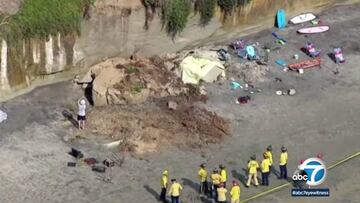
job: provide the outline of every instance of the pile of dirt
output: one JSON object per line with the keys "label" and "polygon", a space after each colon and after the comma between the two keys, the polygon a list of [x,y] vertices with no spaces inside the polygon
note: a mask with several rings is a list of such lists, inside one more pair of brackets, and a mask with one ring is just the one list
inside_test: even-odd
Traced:
{"label": "pile of dirt", "polygon": [[234,79],[249,83],[262,82],[268,81],[266,75],[269,70],[269,66],[260,65],[255,62],[247,62],[245,63],[231,63],[230,67],[227,70],[227,75],[228,75],[234,78]]}
{"label": "pile of dirt", "polygon": [[89,78],[90,75],[95,75],[95,79],[92,84],[92,95],[94,103],[97,106],[112,104],[136,104],[145,102],[150,98],[160,98],[170,96],[176,96],[188,91],[186,85],[182,83],[181,78],[174,73],[166,69],[166,68],[161,62],[155,62],[146,58],[138,57],[131,59],[124,59],[120,57],[116,57],[105,61],[92,67],[85,78]]}
{"label": "pile of dirt", "polygon": [[[89,115],[89,132],[111,137],[114,140],[120,140],[120,150],[125,150],[134,152],[139,154],[158,151],[164,147],[175,146],[185,149],[195,149],[200,148],[210,143],[217,143],[226,136],[230,134],[230,123],[226,120],[218,115],[203,108],[193,105],[194,100],[200,100],[205,98],[201,97],[194,98],[190,95],[186,96],[167,98],[157,102],[149,104],[137,105],[118,106],[96,107]],[[177,103],[176,109],[168,109],[167,104],[170,100]]]}

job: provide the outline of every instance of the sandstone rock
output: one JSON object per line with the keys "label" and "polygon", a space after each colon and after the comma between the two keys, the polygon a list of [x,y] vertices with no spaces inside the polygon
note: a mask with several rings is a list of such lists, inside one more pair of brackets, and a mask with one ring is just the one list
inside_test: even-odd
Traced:
{"label": "sandstone rock", "polygon": [[204,86],[200,86],[199,90],[201,95],[207,95],[206,88]]}
{"label": "sandstone rock", "polygon": [[116,57],[111,59],[113,66],[115,66],[119,64],[124,65],[128,64],[129,62],[130,61],[121,57]]}
{"label": "sandstone rock", "polygon": [[170,110],[176,110],[177,108],[177,103],[173,101],[168,101],[167,105]]}
{"label": "sandstone rock", "polygon": [[96,77],[93,83],[93,88],[92,93],[93,91],[93,97],[94,105],[97,106],[105,105],[108,103],[107,100],[107,96],[108,88],[111,87],[123,79],[124,75],[124,70],[121,70],[111,67],[107,68],[105,68],[101,70],[99,74]]}
{"label": "sandstone rock", "polygon": [[141,92],[137,93],[133,92],[124,92],[122,95],[122,96],[128,104],[137,104],[145,102],[150,95],[150,90],[148,89],[142,89]]}
{"label": "sandstone rock", "polygon": [[170,86],[171,87],[167,87],[166,90],[169,94],[171,96],[177,96],[181,94],[182,92],[181,88],[174,87]]}
{"label": "sandstone rock", "polygon": [[177,57],[177,54],[175,53],[167,53],[166,55],[165,53],[165,58],[168,59],[173,59]]}
{"label": "sandstone rock", "polygon": [[92,82],[93,78],[92,80],[91,74],[93,73],[89,72],[88,73],[83,76],[83,77],[78,79],[77,82],[78,83],[88,83]]}
{"label": "sandstone rock", "polygon": [[176,68],[174,63],[170,62],[166,61],[168,62],[164,62],[164,64],[165,68],[169,71],[174,71],[175,69]]}
{"label": "sandstone rock", "polygon": [[126,101],[122,99],[121,98],[121,93],[120,91],[116,89],[111,87],[112,88],[108,88],[107,97],[107,103],[112,105],[117,104],[126,104]]}

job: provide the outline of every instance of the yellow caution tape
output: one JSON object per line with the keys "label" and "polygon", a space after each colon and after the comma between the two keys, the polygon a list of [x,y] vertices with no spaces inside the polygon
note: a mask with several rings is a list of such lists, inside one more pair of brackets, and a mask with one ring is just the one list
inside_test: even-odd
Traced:
{"label": "yellow caution tape", "polygon": [[[244,200],[240,201],[240,203],[250,202],[248,201],[250,201],[266,195],[280,190],[288,186],[292,185],[292,183],[285,183],[283,184],[265,191],[257,194]],[[354,158],[360,155],[360,151],[359,151],[335,163],[328,167],[328,170],[330,170],[344,163],[349,160]]]}

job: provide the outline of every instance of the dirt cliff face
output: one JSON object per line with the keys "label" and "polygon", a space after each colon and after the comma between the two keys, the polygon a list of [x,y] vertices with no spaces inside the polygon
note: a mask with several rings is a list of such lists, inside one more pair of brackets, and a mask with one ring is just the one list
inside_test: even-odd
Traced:
{"label": "dirt cliff face", "polygon": [[19,8],[21,3],[24,0],[0,0],[0,14],[13,14],[17,12]]}
{"label": "dirt cliff face", "polygon": [[[119,55],[128,56],[135,52],[139,51],[148,56],[168,52],[174,52],[194,44],[238,36],[239,30],[251,27],[268,27],[273,25],[276,10],[282,8],[286,10],[288,17],[299,12],[317,10],[332,5],[337,0],[287,0],[283,1],[271,0],[253,0],[248,4],[236,11],[224,21],[222,13],[217,9],[216,15],[206,27],[199,26],[199,17],[192,14],[184,31],[174,40],[168,37],[163,28],[157,12],[148,25],[148,29],[144,29],[145,21],[145,9],[139,0],[97,0],[94,8],[89,11],[90,19],[82,21],[81,36],[72,36],[50,35],[45,39],[36,39],[24,40],[15,46],[2,39],[0,45],[1,50],[0,83],[0,97],[5,94],[13,93],[15,88],[31,86],[34,80],[41,80],[48,75],[52,75],[70,69],[78,69],[82,67],[87,67],[100,61],[105,58]],[[12,12],[16,11],[17,7],[13,6]],[[21,0],[11,1],[16,4]],[[6,0],[2,0],[0,6]]]}

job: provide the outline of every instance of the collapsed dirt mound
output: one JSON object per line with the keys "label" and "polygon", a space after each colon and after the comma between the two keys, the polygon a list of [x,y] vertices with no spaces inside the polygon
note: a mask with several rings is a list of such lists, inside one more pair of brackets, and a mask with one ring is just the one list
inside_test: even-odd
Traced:
{"label": "collapsed dirt mound", "polygon": [[248,62],[244,63],[233,63],[227,70],[227,74],[237,80],[243,81],[249,83],[259,82],[263,82],[267,80],[266,75],[266,74],[269,70],[269,66],[260,65],[255,62]]}
{"label": "collapsed dirt mound", "polygon": [[107,60],[92,67],[85,77],[90,78],[89,75],[95,75],[95,78],[92,83],[92,97],[95,105],[99,106],[111,104],[135,104],[142,103],[151,98],[158,98],[170,96],[176,96],[182,93],[186,93],[187,89],[178,76],[174,73],[146,58],[126,59],[119,57]]}
{"label": "collapsed dirt mound", "polygon": [[166,104],[168,103],[165,99],[157,104],[117,106],[98,107],[89,113],[89,131],[106,136],[110,136],[113,139],[120,140],[120,150],[126,150],[138,153],[154,152],[159,150],[165,146],[176,146],[180,148],[193,149],[199,148],[210,143],[216,143],[226,136],[230,134],[230,122],[214,113],[210,112],[205,109],[192,105],[188,104],[189,98],[183,97],[182,98],[176,97],[173,101],[177,103],[176,109],[169,109]]}

